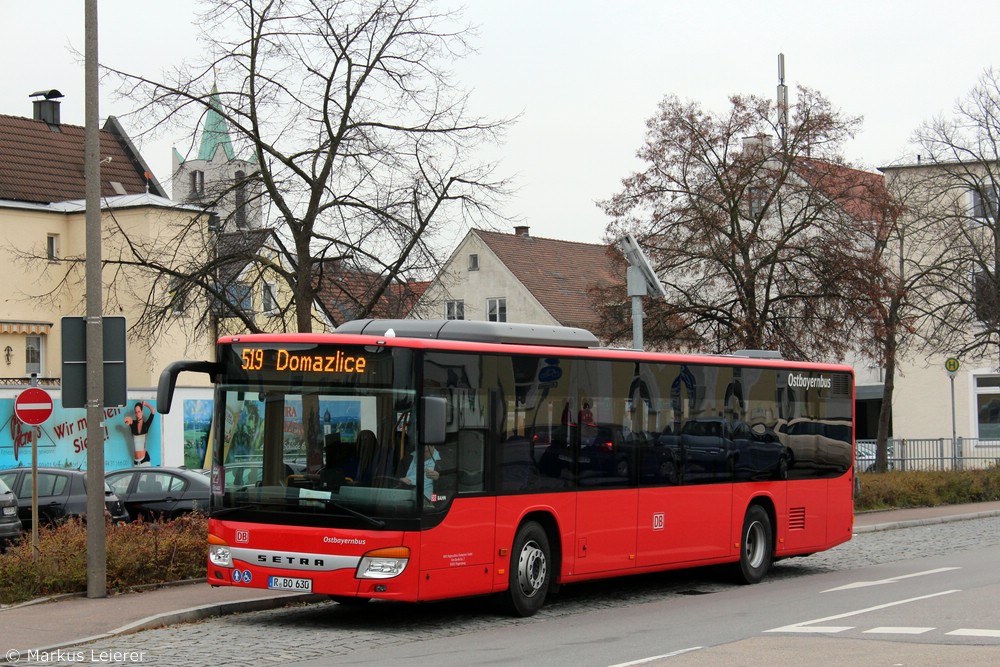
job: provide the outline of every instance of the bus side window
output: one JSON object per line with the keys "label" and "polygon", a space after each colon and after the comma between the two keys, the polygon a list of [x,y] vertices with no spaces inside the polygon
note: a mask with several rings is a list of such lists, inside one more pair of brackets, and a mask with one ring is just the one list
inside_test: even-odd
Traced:
{"label": "bus side window", "polygon": [[465,429],[458,431],[458,493],[472,493],[484,491],[483,481],[484,461],[484,432]]}

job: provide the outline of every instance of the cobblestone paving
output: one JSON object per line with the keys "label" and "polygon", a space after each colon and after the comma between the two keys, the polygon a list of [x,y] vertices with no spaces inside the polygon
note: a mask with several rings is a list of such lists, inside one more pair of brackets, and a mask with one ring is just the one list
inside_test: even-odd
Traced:
{"label": "cobblestone paving", "polygon": [[[78,664],[176,666],[285,664],[289,662],[326,658],[332,663],[340,656],[376,642],[383,646],[476,632],[484,629],[535,623],[599,609],[610,609],[677,597],[722,591],[733,587],[718,567],[631,577],[569,586],[550,599],[536,616],[523,620],[502,615],[487,599],[450,601],[416,606],[375,601],[359,609],[330,602],[227,616],[127,635],[64,650],[65,659],[51,655],[40,661],[20,660],[17,665],[65,665]],[[777,563],[765,583],[825,572],[948,554],[968,549],[1000,544],[1000,516],[856,535],[852,541],[831,550],[805,558],[792,559]],[[120,662],[91,658],[115,651],[136,653]]]}

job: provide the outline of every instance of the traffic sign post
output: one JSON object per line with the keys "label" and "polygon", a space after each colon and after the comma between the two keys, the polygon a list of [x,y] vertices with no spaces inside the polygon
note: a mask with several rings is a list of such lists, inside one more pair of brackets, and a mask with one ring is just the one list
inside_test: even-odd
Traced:
{"label": "traffic sign post", "polygon": [[32,466],[32,527],[31,531],[33,560],[37,561],[39,552],[38,529],[39,520],[38,515],[37,453],[36,427],[42,424],[50,418],[53,410],[53,402],[51,396],[44,390],[37,387],[30,387],[15,397],[14,408],[15,416],[22,422],[32,427],[30,431]]}
{"label": "traffic sign post", "polygon": [[16,397],[14,405],[15,414],[21,422],[34,426],[40,425],[50,418],[53,410],[53,402],[51,397],[45,390],[35,387],[30,387],[22,392]]}
{"label": "traffic sign post", "polygon": [[949,357],[945,363],[945,368],[950,380],[952,432],[952,455],[956,470],[959,466],[959,459],[957,449],[955,405],[954,381],[961,364],[958,359],[954,357]]}

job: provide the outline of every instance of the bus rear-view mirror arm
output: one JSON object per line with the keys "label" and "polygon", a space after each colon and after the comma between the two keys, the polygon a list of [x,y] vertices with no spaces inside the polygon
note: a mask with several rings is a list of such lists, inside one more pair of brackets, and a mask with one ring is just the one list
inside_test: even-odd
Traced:
{"label": "bus rear-view mirror arm", "polygon": [[170,363],[162,371],[158,382],[157,395],[157,410],[161,413],[169,413],[177,378],[181,372],[195,372],[207,374],[214,378],[218,371],[218,364],[214,362],[189,360],[183,360]]}

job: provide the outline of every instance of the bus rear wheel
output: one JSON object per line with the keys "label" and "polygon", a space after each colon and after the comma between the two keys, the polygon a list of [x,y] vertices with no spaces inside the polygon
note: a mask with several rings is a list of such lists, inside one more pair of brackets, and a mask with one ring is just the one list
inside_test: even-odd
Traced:
{"label": "bus rear wheel", "polygon": [[735,574],[738,582],[748,584],[755,584],[761,581],[771,566],[773,558],[772,545],[773,528],[768,513],[759,505],[751,505],[746,512],[741,533],[741,542],[740,559]]}
{"label": "bus rear wheel", "polygon": [[549,540],[546,532],[538,522],[528,521],[517,530],[512,550],[509,571],[509,586],[504,598],[504,605],[510,613],[523,617],[532,616],[542,607],[550,587],[552,574]]}

